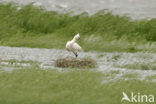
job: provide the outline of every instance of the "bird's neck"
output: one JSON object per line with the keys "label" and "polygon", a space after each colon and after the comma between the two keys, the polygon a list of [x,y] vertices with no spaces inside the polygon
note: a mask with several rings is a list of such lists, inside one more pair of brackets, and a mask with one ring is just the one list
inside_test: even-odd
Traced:
{"label": "bird's neck", "polygon": [[74,38],[73,37],[72,42],[75,42],[77,40]]}

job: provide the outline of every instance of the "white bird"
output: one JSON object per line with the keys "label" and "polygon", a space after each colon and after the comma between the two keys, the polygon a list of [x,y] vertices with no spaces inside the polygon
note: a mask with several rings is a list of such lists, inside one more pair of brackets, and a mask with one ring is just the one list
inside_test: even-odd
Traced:
{"label": "white bird", "polygon": [[74,37],[70,42],[69,40],[66,44],[66,49],[69,51],[73,52],[76,58],[77,56],[78,58],[78,52],[81,52],[82,50],[81,46],[77,43],[76,44],[76,40],[80,39],[80,37],[79,32],[78,34],[74,36]]}

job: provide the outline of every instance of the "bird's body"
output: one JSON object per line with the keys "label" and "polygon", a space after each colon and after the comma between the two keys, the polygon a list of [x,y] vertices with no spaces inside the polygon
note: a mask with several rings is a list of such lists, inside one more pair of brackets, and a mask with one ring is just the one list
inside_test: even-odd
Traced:
{"label": "bird's body", "polygon": [[81,52],[82,50],[81,46],[77,43],[76,42],[77,39],[80,39],[80,35],[78,33],[77,36],[76,34],[72,40],[67,42],[66,44],[66,48],[69,52],[70,51],[74,53],[76,57],[78,56],[78,52]]}

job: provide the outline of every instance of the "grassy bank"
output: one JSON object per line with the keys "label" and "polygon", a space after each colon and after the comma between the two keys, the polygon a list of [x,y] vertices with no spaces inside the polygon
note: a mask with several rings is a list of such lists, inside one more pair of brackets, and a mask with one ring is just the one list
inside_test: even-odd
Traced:
{"label": "grassy bank", "polygon": [[155,44],[156,38],[156,19],[146,20],[132,20],[125,16],[113,15],[111,12],[101,11],[89,17],[87,13],[83,13],[79,15],[73,16],[69,13],[63,14],[52,11],[47,11],[42,7],[34,7],[33,4],[29,4],[18,9],[20,7],[16,4],[12,3],[0,3],[0,45],[15,46],[33,47],[46,48],[60,48],[60,49],[64,48],[66,41],[71,40],[76,33],[80,33],[81,37],[82,37],[80,43],[84,49],[86,51],[90,50],[95,51],[134,51],[152,51],[156,52],[156,42]]}
{"label": "grassy bank", "polygon": [[[0,77],[0,103],[3,104],[37,104],[92,104],[115,104],[115,103],[119,104],[121,103],[122,93],[123,91],[127,93],[129,96],[130,92],[145,94],[149,95],[150,94],[156,94],[153,92],[156,92],[156,87],[155,89],[156,84],[151,82],[135,80],[136,79],[124,81],[126,80],[121,80],[105,83],[102,81],[106,79],[106,77],[112,76],[113,73],[103,74],[99,72],[95,72],[90,70],[79,70],[75,69],[63,71],[62,72],[52,69],[54,70],[45,70],[34,68],[28,68],[30,69],[15,70],[12,72],[1,72]],[[130,103],[125,101],[121,104],[128,104]],[[144,104],[146,103],[141,103]]]}

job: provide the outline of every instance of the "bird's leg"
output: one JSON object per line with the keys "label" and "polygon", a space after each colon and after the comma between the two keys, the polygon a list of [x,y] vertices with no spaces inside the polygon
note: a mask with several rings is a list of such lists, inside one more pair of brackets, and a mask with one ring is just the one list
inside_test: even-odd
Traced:
{"label": "bird's leg", "polygon": [[78,57],[78,56],[77,52],[73,52],[76,58]]}

